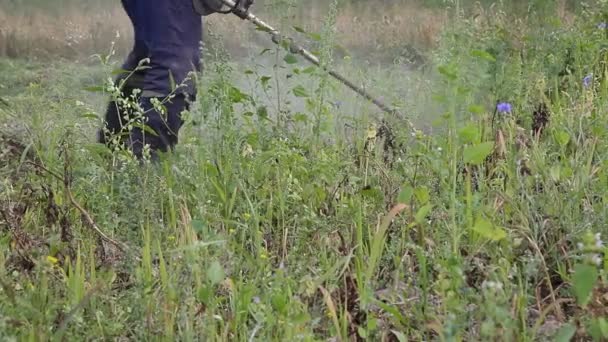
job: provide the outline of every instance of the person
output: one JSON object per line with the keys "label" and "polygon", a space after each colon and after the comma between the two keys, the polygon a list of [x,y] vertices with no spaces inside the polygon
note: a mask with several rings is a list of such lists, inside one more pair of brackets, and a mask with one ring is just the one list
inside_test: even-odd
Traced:
{"label": "person", "polygon": [[[158,158],[158,151],[165,152],[173,150],[178,141],[178,133],[183,123],[181,115],[196,98],[196,85],[191,73],[201,71],[201,61],[199,47],[202,40],[203,22],[202,17],[215,13],[233,13],[244,19],[254,0],[236,0],[234,7],[226,10],[222,0],[120,0],[134,28],[134,46],[122,66],[124,72],[116,78],[115,83],[122,84],[121,91],[123,97],[131,97],[136,89],[141,90],[136,94],[143,113],[143,125],[129,125],[129,121],[134,113],[132,107],[124,106],[115,99],[110,101],[106,110],[103,127],[98,131],[98,142],[108,145],[112,144],[113,137],[119,137],[138,159],[142,158],[147,144],[154,160]],[[143,62],[144,68],[138,68]],[[163,105],[155,106],[155,102]]]}

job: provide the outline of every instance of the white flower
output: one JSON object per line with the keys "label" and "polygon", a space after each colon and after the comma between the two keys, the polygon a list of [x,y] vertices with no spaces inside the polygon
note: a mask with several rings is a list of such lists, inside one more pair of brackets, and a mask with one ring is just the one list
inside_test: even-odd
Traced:
{"label": "white flower", "polygon": [[503,289],[503,285],[501,282],[489,281],[485,281],[482,283],[482,287],[487,290],[501,291]]}
{"label": "white flower", "polygon": [[601,239],[601,235],[600,233],[596,233],[595,236],[595,246],[598,248],[602,248],[603,246],[603,241]]}

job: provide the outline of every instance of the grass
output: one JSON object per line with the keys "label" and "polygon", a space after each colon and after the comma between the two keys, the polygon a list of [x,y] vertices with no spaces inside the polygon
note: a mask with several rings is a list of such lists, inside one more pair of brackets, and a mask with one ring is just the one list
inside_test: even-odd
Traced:
{"label": "grass", "polygon": [[[320,28],[319,50],[325,61],[400,107],[420,130],[411,131],[401,119],[382,115],[318,71],[284,61],[286,52],[274,49],[260,58],[255,50],[245,59],[231,59],[216,40],[200,82],[200,98],[186,119],[178,150],[157,164],[138,165],[125,150],[108,151],[92,142],[108,93],[89,91],[110,76],[117,59],[97,65],[0,59],[0,133],[0,338],[23,340],[216,340],[220,341],[413,340],[559,340],[608,338],[606,318],[606,271],[604,238],[608,220],[608,145],[605,31],[597,27],[606,9],[599,5],[566,17],[554,6],[521,18],[505,13],[500,5],[471,16],[453,15],[430,53],[429,68],[407,71],[403,64],[367,65],[335,55],[332,48],[338,41],[333,29],[340,12],[329,12]],[[510,102],[512,113],[496,113],[498,102]]]}

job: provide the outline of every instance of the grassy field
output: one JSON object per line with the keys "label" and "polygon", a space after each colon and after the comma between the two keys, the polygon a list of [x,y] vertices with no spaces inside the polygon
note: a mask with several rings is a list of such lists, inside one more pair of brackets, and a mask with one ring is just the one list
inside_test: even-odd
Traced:
{"label": "grassy field", "polygon": [[[404,118],[384,114],[303,61],[294,62],[285,50],[270,50],[260,57],[261,47],[253,45],[234,59],[221,29],[209,37],[198,102],[187,115],[177,152],[164,156],[160,164],[139,164],[121,147],[111,152],[93,142],[115,70],[122,54],[105,57],[108,45],[95,50],[101,57],[81,64],[69,58],[43,58],[28,54],[0,59],[0,340],[38,341],[59,340],[350,341],[535,341],[606,340],[608,336],[608,262],[604,240],[608,231],[608,104],[606,5],[600,2],[569,9],[565,2],[531,1],[525,11],[515,14],[500,4],[460,12],[440,10],[443,21],[424,52],[423,68],[399,59],[368,60],[350,58],[334,46],[343,43],[339,20],[355,5],[335,6],[332,0],[327,13],[318,14],[313,41],[323,60],[397,107]],[[288,25],[289,15],[271,17]]]}

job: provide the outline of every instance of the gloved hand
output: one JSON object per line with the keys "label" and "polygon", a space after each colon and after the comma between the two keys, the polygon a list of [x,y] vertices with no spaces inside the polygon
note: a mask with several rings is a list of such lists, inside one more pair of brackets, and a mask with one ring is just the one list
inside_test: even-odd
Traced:
{"label": "gloved hand", "polygon": [[254,0],[235,0],[236,5],[235,6],[231,11],[242,19],[246,19],[248,15],[248,11],[250,6],[253,5]]}

